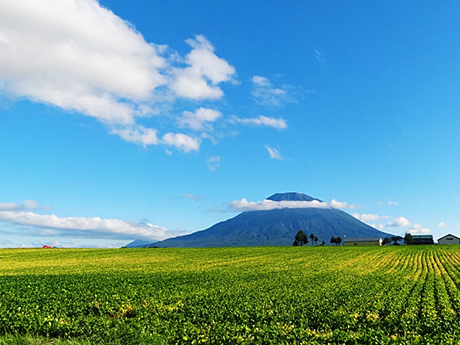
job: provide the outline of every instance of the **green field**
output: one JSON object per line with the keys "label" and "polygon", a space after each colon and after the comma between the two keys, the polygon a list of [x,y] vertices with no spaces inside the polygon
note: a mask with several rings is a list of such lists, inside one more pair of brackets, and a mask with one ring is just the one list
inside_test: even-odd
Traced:
{"label": "green field", "polygon": [[460,340],[460,246],[392,246],[386,247],[265,247],[196,249],[0,249],[0,344],[264,344],[457,344]]}

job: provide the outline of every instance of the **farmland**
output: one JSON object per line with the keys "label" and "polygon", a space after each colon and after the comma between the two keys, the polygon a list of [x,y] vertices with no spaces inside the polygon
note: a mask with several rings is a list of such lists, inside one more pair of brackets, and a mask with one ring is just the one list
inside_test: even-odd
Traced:
{"label": "farmland", "polygon": [[430,344],[434,343],[455,344],[460,338],[460,249],[456,246],[392,246],[386,247],[270,247],[180,249],[0,249],[0,344],[223,344]]}

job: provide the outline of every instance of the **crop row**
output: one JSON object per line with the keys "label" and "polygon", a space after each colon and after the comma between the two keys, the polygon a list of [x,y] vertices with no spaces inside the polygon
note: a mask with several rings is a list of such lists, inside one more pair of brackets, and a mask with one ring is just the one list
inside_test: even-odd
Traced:
{"label": "crop row", "polygon": [[186,343],[301,344],[354,343],[363,344],[403,344],[454,343],[460,332],[460,250],[454,247],[422,246],[373,248],[315,247],[176,249],[114,250],[0,251],[0,334],[24,335],[111,344],[157,343],[180,344]]}

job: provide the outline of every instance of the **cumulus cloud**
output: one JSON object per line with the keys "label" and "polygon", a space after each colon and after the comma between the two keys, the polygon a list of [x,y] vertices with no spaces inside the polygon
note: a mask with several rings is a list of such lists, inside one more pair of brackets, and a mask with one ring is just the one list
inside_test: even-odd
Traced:
{"label": "cumulus cloud", "polygon": [[123,139],[127,141],[143,145],[145,147],[149,145],[154,145],[158,144],[157,130],[150,128],[146,128],[140,125],[135,126],[119,127],[112,127],[111,132],[118,135]]}
{"label": "cumulus cloud", "polygon": [[205,108],[201,107],[194,112],[186,111],[182,112],[182,117],[178,120],[180,127],[187,127],[192,129],[196,131],[207,129],[208,130],[213,129],[208,124],[216,121],[220,117],[222,116],[221,112],[213,109]]}
{"label": "cumulus cloud", "polygon": [[289,91],[289,87],[285,86],[281,88],[274,87],[268,78],[260,76],[253,76],[251,80],[253,88],[252,91],[252,95],[256,103],[267,106],[279,107],[285,104],[285,103],[294,102],[295,100]]}
{"label": "cumulus cloud", "polygon": [[236,70],[228,62],[221,58],[217,57],[214,53],[215,49],[209,41],[202,35],[198,35],[193,39],[188,39],[186,42],[192,47],[192,51],[187,55],[185,61],[188,67],[175,69],[173,73],[175,78],[170,87],[178,96],[193,99],[217,99],[223,97],[223,92],[218,85],[219,83],[232,81]]}
{"label": "cumulus cloud", "polygon": [[371,224],[369,225],[378,230],[383,230],[385,227],[385,225],[381,224],[375,225],[377,224]]}
{"label": "cumulus cloud", "polygon": [[410,225],[411,224],[410,221],[405,218],[401,216],[401,217],[396,218],[393,222],[388,222],[386,226],[389,227],[405,227]]}
{"label": "cumulus cloud", "polygon": [[399,202],[390,200],[388,200],[387,204],[391,206],[399,206]]}
{"label": "cumulus cloud", "polygon": [[438,227],[442,227],[442,228],[447,226],[447,224],[446,223],[441,221],[441,222],[437,224]]}
{"label": "cumulus cloud", "polygon": [[267,146],[265,146],[269,154],[271,159],[278,160],[282,160],[283,158],[280,152],[276,149],[266,145]]}
{"label": "cumulus cloud", "polygon": [[199,138],[194,138],[190,136],[180,133],[166,133],[162,138],[162,143],[168,146],[172,146],[184,152],[197,151],[199,150],[201,141]]}
{"label": "cumulus cloud", "polygon": [[151,240],[161,240],[172,236],[173,234],[166,228],[148,223],[142,223],[130,222],[117,219],[105,219],[98,217],[93,217],[89,218],[83,217],[59,217],[55,215],[44,215],[31,212],[17,211],[0,211],[0,222],[6,222],[27,227],[39,228],[38,234],[44,236],[56,236],[60,235],[67,236],[75,236],[82,233],[98,233],[101,237],[106,236],[117,238],[143,238]]}
{"label": "cumulus cloud", "polygon": [[28,0],[0,3],[0,31],[5,39],[1,47],[2,53],[0,59],[0,76],[6,83],[4,84],[8,91],[15,95],[57,106],[66,110],[75,110],[89,116],[93,116],[106,123],[115,124],[131,124],[136,113],[136,102],[148,99],[155,88],[165,84],[166,80],[159,70],[167,66],[165,60],[159,53],[159,47],[149,44],[127,23],[108,10],[103,8],[95,0],[84,0],[80,1],[66,0],[61,1],[45,0],[39,2]]}
{"label": "cumulus cloud", "polygon": [[[96,119],[105,125],[110,133],[118,135],[124,140],[145,146],[154,145],[169,145],[186,152],[199,150],[200,141],[184,134],[166,133],[161,138],[156,129],[142,126],[137,119],[159,114],[157,109],[180,98],[196,100],[218,99],[224,96],[219,84],[232,81],[236,71],[228,62],[216,55],[214,47],[204,36],[199,35],[186,41],[192,48],[184,59],[168,47],[146,42],[143,36],[130,24],[99,4],[98,0],[40,0],[0,1],[0,92],[14,98],[22,98],[76,112]],[[193,129],[200,126],[200,122],[189,119],[183,122]],[[210,121],[208,117],[201,122]],[[193,113],[199,117],[202,113]]]}
{"label": "cumulus cloud", "polygon": [[408,228],[408,231],[412,234],[427,234],[431,232],[431,229],[423,227],[422,226],[418,224],[414,224],[412,227]]}
{"label": "cumulus cloud", "polygon": [[240,118],[234,115],[230,121],[233,123],[239,123],[244,125],[263,126],[271,127],[279,129],[285,129],[287,128],[287,124],[285,120],[284,119],[269,117],[262,115],[259,116],[255,118]]}

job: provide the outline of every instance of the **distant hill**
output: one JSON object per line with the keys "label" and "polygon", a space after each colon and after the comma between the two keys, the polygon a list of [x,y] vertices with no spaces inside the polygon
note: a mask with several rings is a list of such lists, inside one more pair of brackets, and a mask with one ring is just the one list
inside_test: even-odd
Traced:
{"label": "distant hill", "polygon": [[147,247],[151,245],[152,243],[151,241],[139,240],[135,240],[124,247],[129,248],[137,248],[146,246]]}
{"label": "distant hill", "polygon": [[[187,235],[177,237],[146,245],[139,245],[135,247],[147,247],[151,246],[166,247],[207,247],[230,246],[279,246],[292,245],[297,230],[303,230],[308,236],[312,233],[319,238],[318,245],[324,240],[328,245],[331,236],[345,238],[382,237],[393,236],[378,230],[360,221],[342,210],[331,208],[284,208],[280,209],[257,211],[250,211],[244,212],[231,219],[216,224],[207,229]],[[307,195],[298,193],[277,193],[266,199],[274,201],[322,201]]]}

